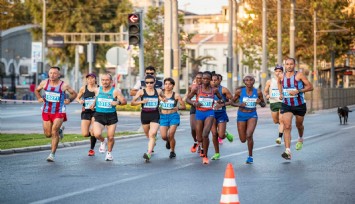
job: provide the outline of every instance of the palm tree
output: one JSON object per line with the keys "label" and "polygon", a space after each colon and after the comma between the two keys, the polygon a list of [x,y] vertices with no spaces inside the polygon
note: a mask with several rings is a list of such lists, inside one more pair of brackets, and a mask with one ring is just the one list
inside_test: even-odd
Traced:
{"label": "palm tree", "polygon": [[211,60],[215,60],[216,59],[212,56],[206,55],[208,56],[199,56],[196,58],[195,58],[188,56],[189,62],[190,62],[192,66],[191,70],[192,68],[192,76],[197,76],[195,75],[199,72],[199,68],[206,62]]}

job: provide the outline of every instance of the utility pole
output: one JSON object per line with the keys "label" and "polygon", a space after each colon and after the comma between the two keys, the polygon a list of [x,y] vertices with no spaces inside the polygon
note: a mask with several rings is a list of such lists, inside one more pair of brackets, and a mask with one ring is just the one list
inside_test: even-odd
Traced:
{"label": "utility pole", "polygon": [[142,9],[139,13],[140,17],[139,19],[141,27],[140,31],[140,35],[139,52],[139,75],[141,80],[144,80],[144,42],[143,33],[144,25],[143,16],[144,12]]}
{"label": "utility pole", "polygon": [[266,79],[267,73],[266,75],[267,65],[267,9],[266,0],[263,0],[262,3],[262,58],[261,77],[261,90],[265,90],[264,89],[266,83]]}
{"label": "utility pole", "polygon": [[232,86],[233,68],[233,12],[233,1],[235,0],[229,0],[229,31],[228,44],[228,48],[227,67],[227,88],[231,91],[233,87]]}
{"label": "utility pole", "polygon": [[180,59],[179,40],[179,33],[178,14],[178,1],[176,0],[172,0],[172,38],[173,58],[173,69],[172,74],[173,72],[173,78],[175,82],[174,90],[176,93],[180,93]]}
{"label": "utility pole", "polygon": [[295,0],[291,0],[290,11],[290,56],[288,57],[295,58],[295,23],[294,25],[295,19],[294,15],[295,7]]}
{"label": "utility pole", "polygon": [[282,9],[282,4],[281,0],[277,0],[277,64],[281,66],[282,66]]}
{"label": "utility pole", "polygon": [[172,61],[172,42],[171,38],[172,32],[172,9],[171,0],[165,0],[164,5],[164,70],[164,78],[166,78],[171,77]]}
{"label": "utility pole", "polygon": [[234,18],[234,25],[233,34],[234,38],[233,49],[233,59],[234,57],[233,66],[233,70],[234,76],[232,76],[233,78],[233,85],[231,91],[233,92],[237,86],[238,80],[238,69],[239,65],[238,50],[238,29],[237,25],[238,17],[238,8],[239,8],[237,0],[233,0]]}

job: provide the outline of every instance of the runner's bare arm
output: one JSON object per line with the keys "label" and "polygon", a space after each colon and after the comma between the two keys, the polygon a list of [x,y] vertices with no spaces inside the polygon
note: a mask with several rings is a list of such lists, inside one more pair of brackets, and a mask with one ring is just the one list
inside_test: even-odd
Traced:
{"label": "runner's bare arm", "polygon": [[302,92],[306,92],[313,91],[313,86],[310,82],[305,75],[302,74],[304,73],[298,73],[301,81],[303,82],[304,86],[304,88],[297,91]]}
{"label": "runner's bare arm", "polygon": [[137,101],[139,97],[140,98],[143,94],[143,90],[139,90],[133,98],[131,102],[131,105],[134,106],[139,105],[147,102],[144,101]]}
{"label": "runner's bare arm", "polygon": [[262,92],[259,90],[258,91],[258,96],[257,103],[259,103],[261,107],[265,107],[266,105]]}
{"label": "runner's bare arm", "polygon": [[195,102],[192,102],[191,98],[195,97],[193,96],[197,94],[198,87],[194,87],[190,90],[192,91],[187,95],[186,100],[187,103],[194,106],[198,103],[195,104]]}
{"label": "runner's bare arm", "polygon": [[114,93],[114,97],[117,97],[118,101],[117,100],[117,105],[125,105],[127,104],[127,100],[126,99],[123,95],[121,91],[117,90],[115,90]]}
{"label": "runner's bare arm", "polygon": [[34,92],[36,97],[37,97],[38,102],[42,103],[43,102],[45,101],[40,94],[40,92],[44,87],[47,82],[47,80],[45,80],[41,81],[41,82],[35,90]]}
{"label": "runner's bare arm", "polygon": [[85,91],[85,86],[81,87],[78,94],[77,93],[76,101],[81,104],[85,103],[83,102],[85,101],[80,98],[83,96],[83,95]]}
{"label": "runner's bare arm", "polygon": [[231,105],[233,96],[232,95],[230,91],[225,87],[223,87],[222,92],[226,97],[227,101],[226,99],[225,106],[230,105]]}
{"label": "runner's bare arm", "polygon": [[69,99],[65,99],[64,102],[65,104],[69,104],[71,102],[77,97],[77,93],[76,92],[72,87],[65,83],[64,83],[63,87],[63,91],[68,91],[70,95]]}
{"label": "runner's bare arm", "polygon": [[267,100],[268,99],[270,98],[269,87],[270,89],[271,80],[267,80],[266,85],[265,83],[264,94]]}
{"label": "runner's bare arm", "polygon": [[182,97],[178,94],[176,94],[175,97],[176,100],[177,98],[179,105],[178,109],[181,110],[185,110],[186,108],[185,102],[183,101]]}

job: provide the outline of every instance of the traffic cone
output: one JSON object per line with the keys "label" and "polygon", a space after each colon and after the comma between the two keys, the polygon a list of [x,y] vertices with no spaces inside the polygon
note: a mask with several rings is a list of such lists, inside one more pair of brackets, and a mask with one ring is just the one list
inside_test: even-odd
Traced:
{"label": "traffic cone", "polygon": [[239,200],[238,191],[235,179],[233,167],[231,163],[228,163],[227,166],[225,173],[224,181],[223,184],[222,193],[220,201],[220,204],[240,204]]}

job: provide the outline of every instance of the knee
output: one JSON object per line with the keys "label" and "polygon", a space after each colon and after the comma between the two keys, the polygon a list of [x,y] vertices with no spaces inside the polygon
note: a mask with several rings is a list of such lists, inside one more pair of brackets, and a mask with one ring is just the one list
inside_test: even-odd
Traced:
{"label": "knee", "polygon": [[44,134],[46,138],[50,138],[51,137],[51,133],[49,132],[45,132]]}
{"label": "knee", "polygon": [[114,137],[107,137],[107,141],[110,142],[114,142]]}
{"label": "knee", "polygon": [[244,143],[246,142],[246,138],[240,138],[240,140],[243,144]]}
{"label": "knee", "polygon": [[296,127],[299,129],[303,129],[304,125],[303,127],[303,123],[296,123]]}
{"label": "knee", "polygon": [[292,127],[291,124],[284,124],[284,130],[291,130]]}

